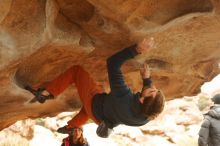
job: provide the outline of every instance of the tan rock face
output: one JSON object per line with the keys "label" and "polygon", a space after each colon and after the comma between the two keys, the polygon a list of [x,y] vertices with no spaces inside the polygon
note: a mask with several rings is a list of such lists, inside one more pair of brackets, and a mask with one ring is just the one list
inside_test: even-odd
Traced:
{"label": "tan rock face", "polygon": [[21,119],[41,117],[44,116],[52,116],[62,111],[73,110],[80,108],[80,102],[76,91],[74,85],[68,89],[55,100],[46,102],[45,104],[29,104],[28,102],[33,96],[28,92],[22,89],[23,86],[29,84],[36,86],[53,79],[69,67],[73,65],[79,64],[86,68],[93,78],[105,86],[103,87],[108,90],[106,67],[105,59],[115,52],[145,37],[150,36],[155,37],[156,48],[148,54],[140,56],[124,65],[123,70],[126,75],[126,80],[131,88],[135,91],[141,90],[141,81],[139,75],[138,68],[142,62],[147,62],[152,69],[152,78],[156,86],[162,89],[168,99],[180,98],[184,95],[194,95],[198,93],[202,84],[206,81],[210,80],[219,72],[218,67],[218,62],[220,58],[220,31],[219,0],[191,0],[187,1],[181,0],[170,1],[130,0],[125,1],[121,0],[107,0],[103,1],[95,0],[77,0],[73,1],[65,0],[1,0],[0,5],[0,100],[0,130]]}

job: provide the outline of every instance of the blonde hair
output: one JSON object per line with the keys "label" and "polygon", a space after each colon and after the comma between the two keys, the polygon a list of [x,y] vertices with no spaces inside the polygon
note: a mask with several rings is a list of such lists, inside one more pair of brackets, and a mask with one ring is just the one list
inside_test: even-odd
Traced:
{"label": "blonde hair", "polygon": [[79,144],[83,145],[87,143],[87,141],[84,137],[83,134],[83,132],[78,140],[78,144]]}
{"label": "blonde hair", "polygon": [[[84,139],[83,133],[83,129],[81,128],[77,128],[80,129],[82,131],[81,136],[78,138],[77,143],[78,144],[83,146],[83,145],[88,143],[86,139],[85,137]],[[70,140],[73,140],[73,135],[72,135]]]}

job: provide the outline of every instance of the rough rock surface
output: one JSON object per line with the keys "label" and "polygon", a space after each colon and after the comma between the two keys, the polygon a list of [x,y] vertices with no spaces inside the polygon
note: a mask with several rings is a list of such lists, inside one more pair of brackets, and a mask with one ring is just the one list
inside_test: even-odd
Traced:
{"label": "rough rock surface", "polygon": [[52,116],[62,111],[79,109],[80,105],[79,99],[73,86],[55,100],[46,102],[45,104],[29,104],[28,102],[33,96],[22,88],[26,84],[37,85],[50,81],[69,67],[76,64],[80,64],[87,69],[94,79],[103,84],[105,89],[108,90],[105,60],[113,53],[147,36],[154,36],[156,43],[156,49],[148,54],[140,56],[134,60],[127,63],[123,68],[126,75],[126,80],[133,90],[136,91],[141,88],[141,81],[138,75],[138,67],[140,63],[147,62],[152,69],[152,77],[156,86],[163,89],[168,99],[172,99],[180,97],[184,95],[194,95],[199,92],[200,87],[204,82],[212,79],[218,72],[218,62],[220,58],[220,0],[177,0],[173,1],[169,0],[165,1],[135,0],[73,0],[1,0],[0,5],[0,97],[0,130],[21,119],[32,118],[47,116]]}

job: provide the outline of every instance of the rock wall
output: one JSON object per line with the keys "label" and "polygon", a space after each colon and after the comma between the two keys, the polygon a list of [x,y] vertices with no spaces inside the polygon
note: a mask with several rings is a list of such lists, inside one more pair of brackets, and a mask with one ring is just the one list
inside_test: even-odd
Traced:
{"label": "rock wall", "polygon": [[215,75],[219,73],[218,63],[220,58],[220,14],[220,0],[177,0],[173,1],[169,0],[160,1],[156,0],[152,1],[148,0],[107,0],[103,1],[97,0],[77,0],[73,1],[65,0],[1,0],[0,5],[0,100],[0,130],[21,119],[32,118],[47,116],[52,116],[62,111],[75,110],[80,107],[80,102],[76,91],[73,85],[62,94],[54,100],[48,101],[44,104],[31,104],[27,102],[34,97],[22,88],[28,84],[36,86],[49,81],[57,76],[70,66],[78,64],[86,68],[95,80],[101,83],[108,92],[108,88],[105,59],[115,52],[145,37],[151,36],[155,38],[156,48],[148,54],[140,56],[124,65],[123,70],[126,76],[126,80],[131,88],[135,91],[141,90],[141,81],[139,75],[138,68],[142,62],[147,62],[152,69],[152,78],[156,86],[163,90],[168,100],[181,97],[185,95],[194,95],[198,93],[202,84],[206,81],[211,80]]}

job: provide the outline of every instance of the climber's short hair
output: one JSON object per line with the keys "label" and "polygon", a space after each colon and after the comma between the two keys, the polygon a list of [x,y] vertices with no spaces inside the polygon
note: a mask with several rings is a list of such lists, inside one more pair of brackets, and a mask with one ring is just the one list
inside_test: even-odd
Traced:
{"label": "climber's short hair", "polygon": [[142,111],[145,116],[150,120],[153,120],[155,118],[163,111],[165,102],[165,97],[162,91],[160,90],[158,90],[156,95],[155,97],[151,96],[145,97],[142,105]]}

